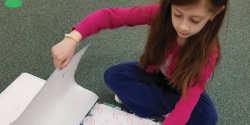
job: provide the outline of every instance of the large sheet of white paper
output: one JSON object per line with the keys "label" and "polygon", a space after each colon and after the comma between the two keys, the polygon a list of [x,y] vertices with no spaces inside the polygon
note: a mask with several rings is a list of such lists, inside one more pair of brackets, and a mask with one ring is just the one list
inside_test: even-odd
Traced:
{"label": "large sheet of white paper", "polygon": [[19,117],[33,99],[44,85],[46,81],[30,74],[26,73],[22,73],[19,77],[6,88],[0,95],[0,125],[8,125]]}
{"label": "large sheet of white paper", "polygon": [[13,121],[11,125],[78,125],[94,104],[98,100],[98,96],[92,92],[83,88],[76,83],[74,79],[74,75],[80,60],[82,56],[86,50],[88,46],[85,46],[82,50],[75,54],[72,60],[67,67],[62,70],[56,69],[53,73],[49,78],[45,84],[34,98],[29,104],[28,106],[19,117],[17,120]]}

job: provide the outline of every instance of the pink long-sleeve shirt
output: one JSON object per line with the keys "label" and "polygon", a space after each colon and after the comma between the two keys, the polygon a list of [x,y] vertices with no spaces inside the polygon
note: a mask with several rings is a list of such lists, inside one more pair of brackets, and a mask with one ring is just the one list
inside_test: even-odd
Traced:
{"label": "pink long-sleeve shirt", "polygon": [[[145,6],[128,8],[117,8],[101,9],[89,15],[85,18],[77,25],[72,28],[72,30],[76,29],[82,36],[82,40],[90,35],[95,34],[104,29],[114,29],[119,27],[126,26],[130,27],[138,25],[143,25],[147,24],[150,25],[152,17],[155,15],[159,8],[159,5],[149,5]],[[201,94],[204,90],[206,83],[207,79],[209,79],[211,75],[212,70],[215,64],[218,54],[215,52],[211,53],[207,60],[211,63],[205,63],[205,64],[201,73],[201,77],[204,80],[200,80],[201,82],[192,87],[187,87],[187,101],[183,97],[176,103],[175,107],[168,116],[163,122],[162,125],[182,125],[186,124],[190,117],[191,113],[198,101]],[[168,65],[171,61],[173,56],[180,47],[176,44],[174,50],[170,53],[166,53],[161,67],[161,71],[167,76],[171,74],[171,73],[175,68],[177,62],[177,58],[174,58],[171,67]],[[149,66],[146,71],[151,72],[155,69],[155,66]],[[192,84],[196,81],[193,79]],[[203,88],[200,84],[204,84]]]}

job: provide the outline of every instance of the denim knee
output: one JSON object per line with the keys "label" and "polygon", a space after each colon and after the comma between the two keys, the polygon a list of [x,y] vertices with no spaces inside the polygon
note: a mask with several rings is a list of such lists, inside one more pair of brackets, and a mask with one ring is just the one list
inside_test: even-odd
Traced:
{"label": "denim knee", "polygon": [[[215,125],[217,123],[218,119],[218,115],[216,111],[212,111],[206,116],[207,118],[206,117],[207,121],[210,121],[211,123],[211,125]],[[210,124],[209,123],[209,125],[210,125]]]}
{"label": "denim knee", "polygon": [[115,69],[112,67],[108,68],[104,73],[104,80],[107,85],[110,85],[112,83],[114,76]]}
{"label": "denim knee", "polygon": [[118,88],[116,87],[119,82],[119,80],[118,80],[121,76],[122,71],[120,70],[119,70],[118,66],[113,66],[109,68],[104,72],[104,80],[106,84],[111,88],[109,89],[113,89]]}
{"label": "denim knee", "polygon": [[217,123],[218,119],[218,115],[216,111],[214,110],[209,110],[211,111],[207,111],[207,113],[200,117],[202,118],[199,118],[200,122],[198,123],[205,125],[215,125]]}

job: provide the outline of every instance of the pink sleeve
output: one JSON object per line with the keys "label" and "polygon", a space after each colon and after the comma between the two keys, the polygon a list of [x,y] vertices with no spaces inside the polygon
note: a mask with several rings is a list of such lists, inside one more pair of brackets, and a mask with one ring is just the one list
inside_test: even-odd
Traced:
{"label": "pink sleeve", "polygon": [[[189,119],[192,112],[199,99],[200,96],[204,90],[204,89],[206,85],[206,81],[211,77],[212,70],[215,64],[216,60],[216,59],[218,56],[218,54],[214,52],[210,57],[209,59],[210,63],[207,63],[205,64],[201,75],[202,83],[198,83],[193,87],[188,87],[187,90],[187,100],[184,100],[183,97],[176,103],[175,107],[169,115],[164,121],[162,124],[163,125],[182,125],[186,124]],[[194,79],[192,84],[196,82],[195,81]]]}
{"label": "pink sleeve", "polygon": [[82,36],[82,40],[90,35],[98,33],[101,30],[109,28],[110,29],[114,29],[119,27],[126,26],[132,27],[133,26],[138,25],[151,24],[149,16],[150,17],[154,16],[156,12],[159,5],[149,5],[145,6],[129,8],[115,8],[101,9],[91,14],[90,14],[85,18],[77,25],[72,28],[72,30],[76,29]]}

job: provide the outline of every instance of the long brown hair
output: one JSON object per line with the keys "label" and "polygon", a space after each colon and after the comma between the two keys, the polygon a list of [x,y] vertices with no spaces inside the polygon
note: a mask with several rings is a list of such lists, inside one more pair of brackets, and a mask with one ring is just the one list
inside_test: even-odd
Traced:
{"label": "long brown hair", "polygon": [[[200,74],[207,59],[209,55],[212,51],[216,51],[219,56],[216,60],[215,68],[218,64],[220,60],[221,50],[219,42],[218,34],[224,19],[227,8],[227,4],[228,0],[205,0],[210,6],[207,8],[211,11],[214,11],[225,4],[225,9],[220,12],[212,21],[208,21],[202,29],[196,34],[188,38],[186,43],[181,47],[177,53],[178,55],[178,62],[174,70],[169,77],[171,86],[184,96],[185,99],[186,95],[186,91],[187,87],[192,85],[190,84],[195,77],[196,82],[193,86],[200,81]],[[202,0],[161,0],[158,12],[156,14],[152,19],[152,21],[146,45],[144,51],[139,60],[139,64],[144,70],[148,65],[153,65],[157,66],[156,74],[158,73],[161,65],[162,65],[165,53],[170,51],[173,47],[173,42],[177,37],[177,33],[174,28],[172,23],[171,10],[171,4],[179,6],[184,6],[198,4]],[[212,50],[213,46],[217,47],[217,50]]]}

